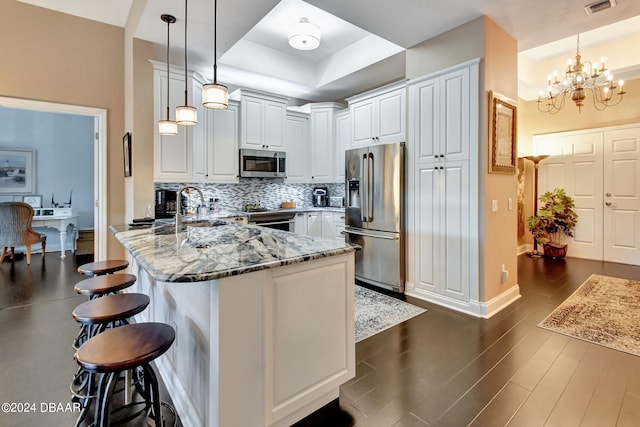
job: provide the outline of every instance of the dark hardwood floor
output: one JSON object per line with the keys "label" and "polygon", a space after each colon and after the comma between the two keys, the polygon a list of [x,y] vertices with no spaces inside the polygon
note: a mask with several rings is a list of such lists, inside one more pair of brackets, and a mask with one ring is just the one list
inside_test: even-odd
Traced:
{"label": "dark hardwood floor", "polygon": [[[479,319],[408,297],[406,301],[427,308],[427,312],[359,343],[356,347],[357,377],[342,386],[339,401],[301,422],[299,426],[357,427],[460,426],[636,426],[640,425],[640,358],[540,329],[536,325],[593,273],[640,280],[640,267],[573,259],[564,262],[519,257],[519,275],[522,298],[489,320]],[[73,256],[61,261],[58,253],[50,253],[45,260],[35,254],[29,267],[24,260],[0,265],[0,402],[28,403],[35,413],[0,413],[0,426],[74,425],[77,413],[63,411],[69,400],[69,381],[76,368],[71,343],[78,329],[70,314],[74,307],[87,299],[73,293],[73,285],[84,277],[77,274]]]}

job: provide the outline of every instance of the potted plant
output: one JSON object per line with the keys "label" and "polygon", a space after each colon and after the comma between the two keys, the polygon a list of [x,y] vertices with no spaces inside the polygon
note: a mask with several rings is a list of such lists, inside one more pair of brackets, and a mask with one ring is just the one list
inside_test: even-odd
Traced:
{"label": "potted plant", "polygon": [[573,199],[567,195],[563,188],[557,188],[538,197],[541,204],[536,215],[529,217],[527,221],[529,230],[536,241],[543,246],[545,255],[554,258],[565,258],[567,245],[564,241],[565,236],[572,237],[574,236],[573,232],[576,225],[578,216],[574,210],[575,205]]}

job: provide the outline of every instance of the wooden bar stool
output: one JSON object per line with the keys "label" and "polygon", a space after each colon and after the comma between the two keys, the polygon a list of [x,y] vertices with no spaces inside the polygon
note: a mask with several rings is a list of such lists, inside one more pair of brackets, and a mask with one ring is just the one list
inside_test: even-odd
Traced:
{"label": "wooden bar stool", "polygon": [[[171,326],[161,323],[138,323],[107,330],[86,341],[77,351],[75,357],[80,367],[94,374],[99,374],[99,383],[95,403],[95,413],[94,426],[105,427],[110,425],[111,416],[123,412],[123,419],[115,420],[114,423],[126,423],[144,413],[153,420],[156,426],[162,426],[161,406],[156,375],[150,363],[167,351],[175,340],[175,331]],[[132,369],[137,382],[135,389],[144,401],[136,401],[112,410],[115,384],[121,373]],[[127,410],[139,405],[145,406],[133,414],[126,414]]]}
{"label": "wooden bar stool", "polygon": [[106,295],[116,293],[133,285],[137,279],[135,275],[131,274],[111,274],[109,275],[97,276],[83,280],[77,283],[74,288],[75,292],[80,294],[89,296],[89,300]]}
{"label": "wooden bar stool", "polygon": [[84,264],[78,267],[78,272],[85,275],[91,275],[98,276],[110,274],[126,269],[129,265],[129,262],[125,260],[107,260],[105,261],[101,261]]}
{"label": "wooden bar stool", "polygon": [[[76,307],[72,313],[75,320],[81,324],[80,332],[73,342],[73,347],[77,350],[84,342],[107,329],[129,324],[129,319],[142,311],[148,306],[150,301],[147,295],[135,293],[127,293],[107,296],[85,302]],[[93,392],[93,374],[80,368],[74,376],[70,386],[71,394],[81,403],[82,407],[86,407]]]}

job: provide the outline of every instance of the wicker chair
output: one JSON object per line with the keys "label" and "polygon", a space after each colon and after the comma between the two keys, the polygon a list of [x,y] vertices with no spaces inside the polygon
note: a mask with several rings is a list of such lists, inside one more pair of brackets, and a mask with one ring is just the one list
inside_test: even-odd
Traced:
{"label": "wicker chair", "polygon": [[26,245],[27,257],[27,264],[30,264],[31,252],[31,245],[37,243],[42,243],[42,254],[44,258],[46,247],[46,235],[41,234],[32,230],[32,219],[34,215],[34,209],[28,204],[20,202],[4,202],[0,204],[0,247],[3,247],[0,263],[2,263],[7,253],[7,249],[11,248],[11,259],[14,259],[14,246]]}

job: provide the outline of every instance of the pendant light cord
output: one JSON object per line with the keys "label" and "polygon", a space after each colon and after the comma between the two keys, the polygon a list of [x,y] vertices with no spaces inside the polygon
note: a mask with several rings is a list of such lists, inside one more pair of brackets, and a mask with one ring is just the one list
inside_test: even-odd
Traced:
{"label": "pendant light cord", "polygon": [[185,82],[184,101],[184,105],[187,106],[188,104],[188,95],[187,72],[187,19],[187,4],[188,0],[185,0],[185,37],[184,35],[185,41],[184,63],[185,65]]}
{"label": "pendant light cord", "polygon": [[217,84],[217,0],[214,0],[214,63],[213,67],[214,75],[214,84]]}
{"label": "pendant light cord", "polygon": [[169,88],[170,90],[169,81],[169,63],[170,33],[170,21],[168,18],[167,23],[167,105],[166,109],[167,113],[167,121],[171,120],[170,119],[170,115]]}

